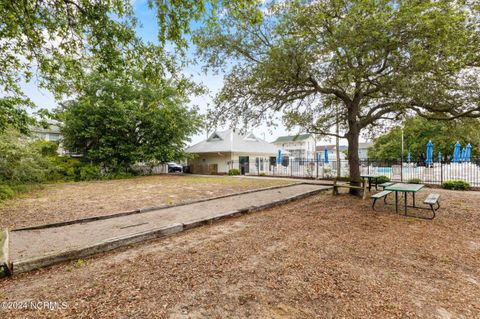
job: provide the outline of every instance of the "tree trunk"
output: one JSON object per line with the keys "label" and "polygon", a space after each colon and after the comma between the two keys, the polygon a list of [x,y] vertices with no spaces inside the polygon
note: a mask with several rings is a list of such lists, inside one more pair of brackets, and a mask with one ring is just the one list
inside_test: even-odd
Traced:
{"label": "tree trunk", "polygon": [[[360,167],[360,162],[358,154],[359,144],[359,140],[360,130],[355,127],[351,127],[347,134],[348,146],[348,158],[349,166],[350,184],[356,186],[361,186]],[[355,195],[360,195],[360,189],[350,189],[350,194]]]}

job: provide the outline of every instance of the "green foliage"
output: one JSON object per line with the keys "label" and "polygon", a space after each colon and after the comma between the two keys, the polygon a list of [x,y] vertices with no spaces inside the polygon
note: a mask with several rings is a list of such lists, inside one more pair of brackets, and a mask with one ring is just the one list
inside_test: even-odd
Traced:
{"label": "green foliage", "polygon": [[403,122],[402,127],[394,127],[391,130],[375,139],[373,147],[368,152],[369,157],[373,159],[390,160],[395,160],[400,158],[401,148],[401,128],[403,128],[404,134],[404,146],[405,148],[403,156],[405,161],[407,158],[408,150],[410,150],[412,161],[416,161],[420,155],[426,153],[426,145],[430,139],[434,146],[434,159],[439,150],[445,156],[453,154],[454,145],[458,141],[464,146],[469,143],[472,145],[472,155],[478,154],[480,142],[480,130],[478,130],[480,123],[480,119],[460,119],[452,121],[432,121],[418,116],[407,119]]}
{"label": "green foliage", "polygon": [[141,161],[153,161],[164,162],[183,159],[186,155],[183,151],[190,136],[197,132],[201,124],[201,119],[196,110],[185,107],[187,100],[186,95],[194,90],[189,81],[163,80],[157,77],[146,79],[135,65],[129,72],[114,72],[107,74],[92,74],[78,98],[65,104],[58,112],[64,123],[63,130],[65,148],[84,154],[85,160],[104,167],[110,172],[123,171],[128,172],[132,164]]}
{"label": "green foliage", "polygon": [[32,143],[33,147],[38,148],[39,151],[42,156],[47,157],[53,157],[58,155],[57,150],[58,152],[58,144],[55,142],[49,141],[39,140]]}
{"label": "green foliage", "polygon": [[377,183],[380,184],[387,183],[385,182],[390,182],[390,178],[386,176],[379,176],[377,179]]}
{"label": "green foliage", "polygon": [[[130,57],[136,60],[148,59],[138,49],[143,42],[135,35],[135,30],[138,26],[131,1],[119,0],[101,1],[79,0],[58,0],[48,1],[28,0],[16,1],[2,0],[0,4],[1,28],[0,37],[0,90],[2,94],[0,101],[0,134],[8,125],[25,132],[31,119],[26,110],[33,105],[23,92],[21,85],[22,81],[31,81],[34,76],[40,87],[48,89],[58,97],[64,94],[76,93],[91,70],[112,70],[122,66],[121,58]],[[229,1],[225,2],[214,0],[152,0],[148,2],[149,8],[157,12],[160,45],[156,47],[163,52],[167,41],[179,49],[188,46],[184,36],[190,32],[190,22],[195,21],[208,24],[215,24],[217,18],[216,12],[222,10],[224,6],[232,10],[251,8],[253,18],[257,15],[254,11],[257,1],[249,0]],[[168,62],[163,66],[168,69]]]}
{"label": "green foliage", "polygon": [[102,177],[100,170],[98,166],[90,165],[85,165],[81,167],[80,166],[79,176],[79,180],[83,181],[87,181],[101,179]]}
{"label": "green foliage", "polygon": [[45,181],[48,177],[48,173],[51,168],[50,162],[45,158],[42,155],[38,148],[33,145],[28,139],[16,131],[12,130],[9,130],[3,134],[0,134],[0,180],[7,181],[14,184],[31,183],[37,183]]}
{"label": "green foliage", "polygon": [[259,176],[265,176],[266,175],[265,172],[261,172],[260,171]]}
{"label": "green foliage", "polygon": [[422,183],[421,179],[417,178],[413,178],[409,179],[407,183],[412,184],[420,184]]}
{"label": "green foliage", "polygon": [[231,176],[240,175],[240,170],[235,168],[231,169],[229,169],[228,174],[229,175]]}
{"label": "green foliage", "polygon": [[[228,121],[253,125],[274,119],[281,111],[288,126],[300,125],[304,130],[320,135],[330,135],[337,123],[341,126],[341,137],[346,137],[351,147],[357,145],[361,131],[384,124],[386,120],[394,123],[406,115],[418,113],[425,117],[449,119],[465,115],[471,117],[480,116],[478,93],[480,78],[474,67],[479,65],[480,30],[477,22],[478,8],[471,4],[459,5],[457,0],[435,1],[393,1],[385,0],[307,1],[287,0],[280,4],[276,1],[265,4],[264,17],[253,26],[248,23],[249,15],[226,11],[222,16],[218,25],[205,27],[196,34],[195,40],[198,45],[199,54],[206,62],[208,68],[226,70],[224,85],[215,100],[216,108],[209,113],[213,123]],[[359,165],[350,165],[350,178],[356,182],[360,179]],[[358,163],[358,152],[348,152],[350,163]]]}
{"label": "green foliage", "polygon": [[451,181],[445,181],[442,185],[442,186],[444,189],[457,190],[467,190],[470,188],[470,184],[467,182],[459,180],[453,180]]}
{"label": "green foliage", "polygon": [[8,199],[14,196],[15,193],[10,186],[2,184],[0,184],[0,201]]}

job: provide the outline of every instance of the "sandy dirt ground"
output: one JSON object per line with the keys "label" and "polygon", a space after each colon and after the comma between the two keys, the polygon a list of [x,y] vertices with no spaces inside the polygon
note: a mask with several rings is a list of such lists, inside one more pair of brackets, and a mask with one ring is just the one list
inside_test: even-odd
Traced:
{"label": "sandy dirt ground", "polygon": [[[389,207],[373,213],[369,202],[346,195],[334,196],[324,194],[269,210],[227,220],[170,237],[149,242],[84,260],[80,260],[9,278],[0,280],[0,305],[7,318],[276,318],[480,318],[480,193],[433,190],[441,193],[442,207],[436,219],[429,221],[395,215]],[[35,304],[46,301],[64,303],[61,310],[7,310],[22,301]],[[418,199],[424,197],[432,190],[424,189]],[[32,304],[22,303],[31,308]]]}
{"label": "sandy dirt ground", "polygon": [[268,179],[253,179],[230,177],[217,177],[186,175],[160,175],[127,179],[104,181],[69,183],[45,185],[43,189],[28,193],[18,198],[2,202],[0,208],[0,228],[17,228],[56,222],[101,215],[105,215],[147,207],[191,201],[254,189],[287,184],[292,181]]}

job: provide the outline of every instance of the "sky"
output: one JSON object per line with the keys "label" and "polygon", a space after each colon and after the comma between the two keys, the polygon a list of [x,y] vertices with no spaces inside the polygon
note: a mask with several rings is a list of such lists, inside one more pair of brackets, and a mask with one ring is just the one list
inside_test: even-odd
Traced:
{"label": "sky", "polygon": [[[183,70],[184,74],[190,75],[195,82],[200,83],[207,87],[210,93],[200,96],[192,96],[190,104],[198,106],[201,112],[206,112],[208,106],[213,104],[212,100],[215,95],[221,88],[223,84],[223,74],[214,75],[214,74],[206,74],[201,70],[202,64],[200,63],[196,65],[190,64]],[[134,10],[139,22],[136,32],[144,41],[148,41],[154,43],[158,43],[157,37],[158,31],[157,21],[155,15],[155,11],[148,8],[148,0],[136,0],[133,2]],[[34,81],[22,85],[24,91],[39,107],[44,108],[52,109],[56,107],[57,103],[51,93],[45,90],[40,90]],[[264,139],[270,142],[283,135],[293,135],[299,133],[299,130],[288,131],[279,119],[274,127],[263,124],[251,130],[256,136]],[[206,138],[206,131],[192,137],[190,144],[194,144],[201,141]],[[187,55],[194,56],[195,52],[195,47],[191,46]],[[334,143],[327,140],[320,143]],[[345,145],[347,141],[341,141],[341,144]],[[228,129],[226,126],[218,129]]]}

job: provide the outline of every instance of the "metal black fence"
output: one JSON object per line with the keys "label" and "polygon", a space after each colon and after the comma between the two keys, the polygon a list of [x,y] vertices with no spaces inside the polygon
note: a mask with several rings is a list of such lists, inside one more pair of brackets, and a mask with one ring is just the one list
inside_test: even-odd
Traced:
{"label": "metal black fence", "polygon": [[[422,183],[433,184],[441,184],[445,181],[452,180],[461,180],[467,182],[474,187],[480,187],[480,159],[474,159],[470,161],[458,163],[443,161],[434,162],[430,164],[421,163],[409,163],[398,161],[390,161],[364,160],[360,162],[360,171],[362,175],[381,175],[389,177],[391,181],[404,182],[415,180]],[[256,158],[247,162],[243,162],[231,161],[227,163],[228,169],[237,168],[242,174],[249,175],[308,178],[327,179],[331,179],[339,176],[345,178],[349,177],[349,165],[347,160],[340,160],[340,173],[337,175],[337,163],[335,160],[327,162],[310,159],[284,159],[282,163],[278,163],[272,159],[263,158]]]}

